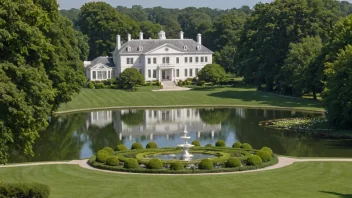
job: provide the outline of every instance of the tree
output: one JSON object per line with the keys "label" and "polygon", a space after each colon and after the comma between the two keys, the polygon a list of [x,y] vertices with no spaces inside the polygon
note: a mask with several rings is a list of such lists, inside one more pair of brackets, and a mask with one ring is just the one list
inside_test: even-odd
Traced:
{"label": "tree", "polygon": [[117,12],[118,11],[108,4],[103,2],[90,2],[82,6],[78,21],[77,23],[83,33],[89,37],[89,47],[90,45],[89,59],[91,60],[99,56],[108,56],[114,49],[116,45],[116,35],[119,34],[124,38],[127,38],[127,34],[131,33],[133,37],[138,35],[140,30],[138,24],[132,19],[126,15],[121,14]]}
{"label": "tree", "polygon": [[144,34],[144,38],[150,39],[148,38],[157,39],[158,37],[158,33],[162,30],[162,26],[159,24],[155,24],[150,21],[143,21],[139,23],[139,26],[141,30]]}
{"label": "tree", "polygon": [[128,16],[134,20],[138,22],[144,21],[148,20],[148,15],[146,11],[145,10],[141,5],[133,5],[132,8],[129,8],[121,6],[117,6],[117,11],[120,12],[120,13]]}
{"label": "tree", "polygon": [[234,57],[236,53],[236,47],[232,45],[227,45],[223,47],[220,52],[215,52],[214,55],[215,62],[223,66],[226,72],[235,73],[236,73],[238,69],[236,66]]}
{"label": "tree", "polygon": [[217,64],[208,64],[204,66],[204,67],[198,74],[198,76],[199,80],[207,82],[212,82],[213,84],[214,85],[218,83],[224,82],[226,79],[226,75],[225,71],[223,67]]}
{"label": "tree", "polygon": [[181,26],[182,30],[183,32],[184,30],[184,36],[187,38],[191,38],[196,39],[197,34],[200,33],[204,34],[207,31],[211,28],[212,24],[212,19],[208,14],[201,12],[195,8],[191,7],[192,8],[185,8],[178,16],[178,21]]}
{"label": "tree", "polygon": [[199,112],[200,117],[203,122],[207,124],[213,125],[220,124],[225,121],[226,121],[230,114],[230,110],[228,109],[200,109]]}
{"label": "tree", "polygon": [[133,68],[128,68],[124,70],[117,79],[117,82],[118,80],[120,86],[126,89],[129,89],[134,90],[136,86],[145,84],[144,83],[144,77],[137,69]]}
{"label": "tree", "polygon": [[179,32],[181,31],[181,27],[177,20],[177,16],[174,10],[170,9],[166,9],[161,7],[156,7],[148,9],[147,10],[148,16],[148,20],[153,21],[151,22],[159,24],[163,26],[168,38],[179,38]]}
{"label": "tree", "polygon": [[327,64],[326,74],[328,75],[327,87],[323,94],[324,105],[326,109],[326,116],[329,122],[335,126],[343,128],[352,128],[352,45],[347,45],[337,56],[336,61]]}
{"label": "tree", "polygon": [[280,80],[280,85],[283,92],[297,96],[300,96],[305,93],[313,92],[314,99],[317,99],[316,95],[317,91],[322,90],[323,85],[320,80],[322,79],[323,72],[322,70],[316,62],[317,57],[320,55],[322,47],[322,42],[319,36],[311,37],[307,36],[309,37],[304,38],[298,43],[290,43],[290,49],[284,64],[278,77]]}
{"label": "tree", "polygon": [[144,110],[140,110],[132,111],[134,110],[129,110],[127,114],[125,111],[125,113],[121,115],[121,119],[126,125],[131,126],[138,126],[142,124],[144,120],[144,115],[145,111]]}

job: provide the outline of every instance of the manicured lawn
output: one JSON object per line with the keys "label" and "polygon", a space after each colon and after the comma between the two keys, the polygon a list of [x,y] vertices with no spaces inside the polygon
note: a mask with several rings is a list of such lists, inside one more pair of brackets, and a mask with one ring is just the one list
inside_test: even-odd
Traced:
{"label": "manicured lawn", "polygon": [[59,111],[65,111],[81,109],[96,108],[130,106],[166,106],[189,105],[234,105],[257,106],[284,107],[311,110],[322,110],[321,103],[314,100],[287,97],[260,92],[257,91],[253,88],[209,88],[177,92],[152,92],[150,87],[144,87],[135,92],[130,92],[122,90],[104,89],[82,89],[81,93],[73,98],[73,99],[70,103],[62,105]]}
{"label": "manicured lawn", "polygon": [[205,176],[157,176],[123,175],[99,172],[83,169],[76,165],[51,165],[26,167],[6,168],[0,168],[0,180],[6,182],[39,182],[49,185],[51,189],[51,197],[59,198],[64,197],[73,197],[78,198],[97,197],[102,198],[107,197],[126,197],[130,198],[139,197],[147,198],[152,197],[172,198],[189,197],[193,198],[220,197],[251,197],[249,198],[298,197],[321,198],[328,197],[343,198],[352,196],[351,180],[352,176],[352,163],[344,162],[308,162],[306,163],[297,163],[291,166],[279,169],[255,173],[238,174]]}

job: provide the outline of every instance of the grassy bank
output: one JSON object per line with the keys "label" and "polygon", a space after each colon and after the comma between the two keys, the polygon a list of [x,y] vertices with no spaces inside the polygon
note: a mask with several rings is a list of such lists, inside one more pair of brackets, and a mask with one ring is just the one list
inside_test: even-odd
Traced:
{"label": "grassy bank", "polygon": [[152,92],[150,87],[144,87],[135,92],[130,92],[122,90],[102,89],[82,89],[81,93],[73,98],[71,102],[67,104],[63,104],[58,112],[94,108],[120,107],[125,106],[131,107],[142,106],[174,106],[191,105],[195,106],[200,105],[235,105],[244,106],[267,107],[283,107],[307,110],[322,110],[321,103],[313,100],[288,97],[270,94],[263,92],[259,92],[252,88],[213,88],[197,89],[189,91],[173,92]]}
{"label": "grassy bank", "polygon": [[0,168],[1,181],[10,182],[39,182],[49,185],[51,189],[51,197],[55,198],[68,197],[74,197],[78,198],[82,197],[141,197],[145,198],[152,197],[166,197],[170,198],[189,197],[195,198],[214,197],[249,197],[253,198],[292,197],[308,197],[312,198],[337,197],[348,197],[352,196],[352,192],[350,179],[352,176],[352,163],[334,162],[308,162],[304,163],[296,163],[291,166],[280,169],[254,173],[221,175],[203,176],[153,176],[131,175],[123,175],[93,171],[91,170],[83,169],[76,165],[52,165],[10,168]]}

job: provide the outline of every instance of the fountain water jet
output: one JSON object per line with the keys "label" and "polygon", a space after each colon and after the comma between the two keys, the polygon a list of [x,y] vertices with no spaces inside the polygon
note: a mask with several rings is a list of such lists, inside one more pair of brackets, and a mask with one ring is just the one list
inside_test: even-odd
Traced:
{"label": "fountain water jet", "polygon": [[188,134],[187,130],[187,126],[185,125],[184,131],[184,135],[180,137],[180,138],[184,140],[184,144],[177,145],[178,147],[182,147],[183,149],[183,151],[181,155],[180,160],[189,161],[192,159],[193,155],[189,153],[189,148],[193,147],[194,145],[188,143],[188,141],[191,137],[186,135]]}

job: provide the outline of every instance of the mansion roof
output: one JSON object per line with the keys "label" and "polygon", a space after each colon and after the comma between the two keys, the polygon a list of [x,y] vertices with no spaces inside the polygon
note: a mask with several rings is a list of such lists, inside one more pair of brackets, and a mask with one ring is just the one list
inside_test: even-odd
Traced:
{"label": "mansion roof", "polygon": [[[179,50],[180,51],[187,53],[213,53],[213,52],[204,46],[199,44],[195,41],[191,39],[148,39],[146,40],[133,40],[129,41],[122,46],[118,51],[119,54],[143,54],[162,46],[166,45],[170,45]],[[125,48],[130,47],[131,50],[129,51]],[[144,49],[142,50],[138,50],[140,46]]]}
{"label": "mansion roof", "polygon": [[98,65],[100,65],[108,67],[115,67],[113,60],[113,59],[114,58],[105,56],[102,56],[95,58],[90,64],[86,66],[87,70],[89,67],[89,69],[94,67]]}

